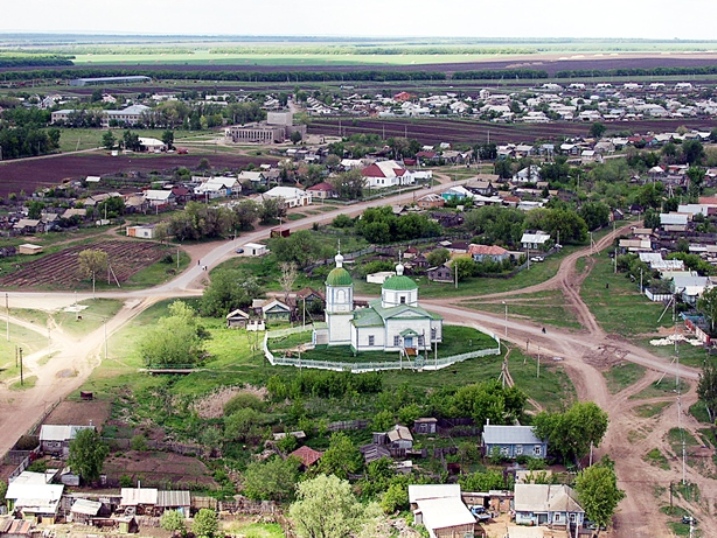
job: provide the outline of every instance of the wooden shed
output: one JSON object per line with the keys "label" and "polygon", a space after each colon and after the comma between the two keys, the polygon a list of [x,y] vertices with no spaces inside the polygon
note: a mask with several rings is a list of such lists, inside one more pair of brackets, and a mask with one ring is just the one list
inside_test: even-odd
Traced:
{"label": "wooden shed", "polygon": [[248,313],[240,309],[235,309],[226,316],[227,324],[227,328],[246,328],[248,322],[250,317]]}
{"label": "wooden shed", "polygon": [[39,245],[29,244],[31,243],[26,243],[18,246],[18,250],[19,254],[28,255],[35,255],[40,253],[43,251],[43,247]]}

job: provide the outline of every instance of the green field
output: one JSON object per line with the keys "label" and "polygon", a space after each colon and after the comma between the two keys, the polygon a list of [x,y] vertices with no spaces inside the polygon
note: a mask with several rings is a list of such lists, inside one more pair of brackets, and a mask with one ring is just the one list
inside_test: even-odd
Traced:
{"label": "green field", "polygon": [[608,388],[612,394],[619,392],[639,381],[645,375],[645,368],[633,363],[624,363],[614,365],[608,370],[603,372]]}
{"label": "green field", "polygon": [[495,302],[469,301],[463,303],[471,308],[496,314],[504,314],[506,305],[508,309],[508,317],[512,320],[518,320],[527,319],[540,324],[579,330],[583,327],[575,318],[574,314],[565,306],[566,302],[563,293],[557,289],[530,294],[510,296],[504,306],[501,301]]}
{"label": "green field", "polygon": [[623,274],[613,272],[612,260],[605,253],[601,253],[596,256],[596,261],[589,275],[583,283],[580,292],[582,298],[601,326],[606,332],[627,336],[654,334],[659,327],[668,327],[672,325],[671,316],[665,315],[659,323],[658,319],[664,308],[660,303],[653,303],[638,292],[637,285]]}
{"label": "green field", "polygon": [[[63,153],[93,149],[102,147],[102,136],[108,129],[94,128],[78,128],[58,127],[61,133],[60,140],[60,151]],[[175,130],[174,133],[176,142],[196,139],[197,134],[189,131]],[[142,129],[139,136],[150,138],[156,138],[161,140],[163,131],[158,129]],[[112,131],[117,139],[121,138],[125,129],[113,128]]]}

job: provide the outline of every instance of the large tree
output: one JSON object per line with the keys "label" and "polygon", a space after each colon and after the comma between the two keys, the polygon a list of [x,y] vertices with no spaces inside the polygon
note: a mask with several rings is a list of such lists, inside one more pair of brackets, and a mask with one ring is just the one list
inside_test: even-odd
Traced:
{"label": "large tree", "polygon": [[349,475],[359,472],[363,466],[363,459],[358,449],[347,435],[339,431],[331,436],[329,447],[320,460],[319,465],[321,472],[335,475],[340,478],[347,479]]}
{"label": "large tree", "polygon": [[192,308],[180,301],[176,301],[169,306],[169,315],[161,318],[149,329],[140,341],[140,353],[146,365],[158,365],[164,367],[192,365],[201,360],[204,354],[204,348],[203,339],[204,329],[197,323],[196,314]]}
{"label": "large tree", "polygon": [[706,406],[711,421],[714,421],[717,416],[717,367],[711,363],[706,363],[703,367],[698,384],[697,392],[700,399]]}
{"label": "large tree", "polygon": [[593,402],[579,402],[572,405],[567,411],[560,413],[541,412],[533,419],[537,436],[548,441],[551,449],[559,453],[565,462],[572,458],[576,462],[588,454],[591,445],[598,447],[608,427],[608,414]]}
{"label": "large tree", "polygon": [[576,478],[575,488],[578,495],[578,499],[588,519],[597,524],[598,528],[609,525],[618,504],[625,497],[625,493],[617,487],[617,481],[612,462],[608,460],[604,460],[599,463],[580,472]]}
{"label": "large tree", "polygon": [[83,277],[92,279],[93,294],[94,293],[97,274],[106,271],[108,267],[108,256],[106,252],[96,249],[87,249],[80,252],[78,256],[78,260],[80,273]]}
{"label": "large tree", "polygon": [[109,448],[102,440],[98,431],[93,428],[79,430],[74,440],[70,441],[68,464],[71,469],[78,474],[85,483],[91,483],[97,481],[102,471],[104,461],[109,453]]}
{"label": "large tree", "polygon": [[356,499],[348,482],[335,476],[328,476],[322,474],[313,479],[300,483],[297,488],[297,501],[292,504],[289,511],[290,517],[300,538],[347,538],[361,532],[380,512],[380,508],[374,503],[365,506]]}
{"label": "large tree", "polygon": [[251,499],[258,500],[271,500],[279,502],[284,502],[292,499],[299,476],[298,470],[300,462],[296,458],[290,457],[285,460],[280,457],[276,456],[264,462],[253,462],[249,464],[244,474],[244,494]]}
{"label": "large tree", "polygon": [[710,320],[710,331],[713,335],[715,332],[715,328],[717,325],[717,287],[713,287],[704,292],[702,296],[698,301],[697,305],[699,310]]}

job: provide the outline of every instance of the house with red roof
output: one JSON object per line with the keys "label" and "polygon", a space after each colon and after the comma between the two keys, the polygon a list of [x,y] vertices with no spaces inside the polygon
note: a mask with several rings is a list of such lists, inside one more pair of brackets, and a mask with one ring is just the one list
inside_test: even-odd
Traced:
{"label": "house with red roof", "polygon": [[315,450],[307,446],[302,446],[289,454],[289,457],[295,457],[300,461],[303,468],[306,469],[317,463],[319,459],[323,456],[323,453]]}
{"label": "house with red roof", "polygon": [[467,252],[473,257],[474,261],[479,262],[489,261],[498,262],[502,262],[510,257],[510,252],[502,247],[495,245],[490,246],[486,245],[470,244]]}
{"label": "house with red roof", "polygon": [[338,198],[339,194],[336,190],[333,185],[327,182],[322,182],[305,189],[310,194],[312,202],[317,200],[321,201],[322,200],[333,198]]}
{"label": "house with red roof", "polygon": [[393,160],[376,162],[367,167],[362,170],[362,176],[367,187],[372,188],[384,188],[414,184],[415,180],[413,174],[402,165]]}
{"label": "house with red roof", "polygon": [[403,91],[394,95],[393,99],[396,101],[400,102],[404,102],[409,101],[413,98],[412,94],[411,94],[407,92]]}

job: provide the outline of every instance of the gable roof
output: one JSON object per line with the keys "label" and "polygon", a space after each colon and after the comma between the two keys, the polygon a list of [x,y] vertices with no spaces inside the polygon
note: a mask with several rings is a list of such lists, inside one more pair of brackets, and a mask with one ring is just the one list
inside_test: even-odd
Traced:
{"label": "gable roof", "polygon": [[509,251],[499,246],[493,245],[491,246],[474,244],[470,244],[468,249],[468,253],[472,255],[490,255],[501,256],[509,253]]}
{"label": "gable roof", "polygon": [[158,490],[154,488],[121,488],[121,500],[120,505],[123,506],[149,505],[156,505],[158,498]]}
{"label": "gable roof", "polygon": [[483,429],[482,438],[486,444],[543,444],[542,440],[536,436],[533,426],[509,426],[487,425]]}
{"label": "gable roof", "polygon": [[452,497],[461,499],[461,487],[457,484],[430,484],[428,485],[409,485],[408,488],[409,502],[413,504],[420,500]]}
{"label": "gable roof", "polygon": [[249,314],[244,311],[240,309],[236,309],[226,315],[226,319],[236,318],[240,318],[247,319],[250,317]]}
{"label": "gable roof", "polygon": [[361,172],[363,177],[382,177],[389,178],[404,175],[407,171],[403,166],[392,160],[388,161],[382,161],[376,162],[365,168]]}
{"label": "gable roof", "polygon": [[307,191],[315,191],[332,192],[336,190],[333,185],[327,182],[320,182],[308,188]]}
{"label": "gable roof", "polygon": [[391,442],[394,442],[402,440],[407,441],[413,441],[413,438],[408,428],[404,426],[400,425],[395,425],[392,429],[387,432],[387,436]]}
{"label": "gable roof", "polygon": [[418,508],[417,512],[420,511],[423,517],[423,523],[426,528],[431,530],[435,535],[435,530],[459,526],[470,525],[474,525],[476,520],[459,496],[458,498],[454,497],[450,497],[431,499],[423,499],[417,501]]}
{"label": "gable roof", "polygon": [[515,484],[515,491],[514,502],[516,512],[585,512],[577,501],[577,496],[573,489],[566,485],[534,484]]}
{"label": "gable roof", "polygon": [[68,441],[74,439],[79,431],[86,429],[95,429],[94,426],[61,425],[42,425],[40,432],[40,441]]}

